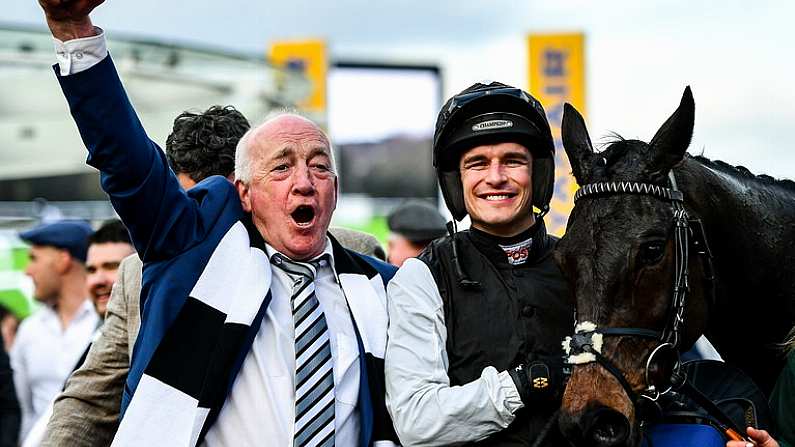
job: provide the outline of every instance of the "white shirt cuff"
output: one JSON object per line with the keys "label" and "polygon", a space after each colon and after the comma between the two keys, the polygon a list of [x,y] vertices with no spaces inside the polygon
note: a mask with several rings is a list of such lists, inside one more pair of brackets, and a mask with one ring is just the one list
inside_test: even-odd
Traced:
{"label": "white shirt cuff", "polygon": [[108,54],[107,46],[103,29],[96,27],[98,35],[70,40],[63,42],[53,37],[56,54],[56,58],[61,76],[65,76],[78,73],[88,69],[102,61]]}
{"label": "white shirt cuff", "polygon": [[498,377],[502,391],[505,397],[504,402],[506,408],[513,414],[515,414],[517,410],[521,409],[524,405],[516,387],[508,371],[503,371],[498,374]]}

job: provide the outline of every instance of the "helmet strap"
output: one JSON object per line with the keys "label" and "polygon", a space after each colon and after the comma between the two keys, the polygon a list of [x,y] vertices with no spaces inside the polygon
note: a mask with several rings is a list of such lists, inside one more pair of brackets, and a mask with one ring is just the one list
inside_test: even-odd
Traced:
{"label": "helmet strap", "polygon": [[538,220],[543,219],[544,216],[549,212],[550,208],[548,204],[541,208],[539,213],[537,213],[535,218]]}
{"label": "helmet strap", "polygon": [[452,261],[455,275],[460,286],[465,289],[479,289],[481,286],[479,282],[471,280],[465,272],[460,262],[458,254],[458,239],[457,224],[455,218],[446,224],[448,232],[451,236],[452,250]]}

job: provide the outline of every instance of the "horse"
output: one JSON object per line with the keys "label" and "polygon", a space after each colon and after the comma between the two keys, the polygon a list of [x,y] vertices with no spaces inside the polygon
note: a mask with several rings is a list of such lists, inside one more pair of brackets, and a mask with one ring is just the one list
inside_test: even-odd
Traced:
{"label": "horse", "polygon": [[692,137],[696,109],[690,87],[686,87],[678,108],[647,143],[615,136],[600,152],[594,150],[583,118],[570,104],[565,104],[561,137],[579,188],[566,230],[553,256],[572,286],[578,323],[573,337],[567,341],[573,368],[563,396],[559,422],[560,430],[573,445],[604,447],[637,446],[643,436],[639,403],[654,399],[671,387],[666,385],[678,364],[678,353],[687,350],[704,333],[727,363],[740,367],[768,394],[784,362],[778,346],[795,322],[795,182],[752,175],[747,169],[685,153]]}

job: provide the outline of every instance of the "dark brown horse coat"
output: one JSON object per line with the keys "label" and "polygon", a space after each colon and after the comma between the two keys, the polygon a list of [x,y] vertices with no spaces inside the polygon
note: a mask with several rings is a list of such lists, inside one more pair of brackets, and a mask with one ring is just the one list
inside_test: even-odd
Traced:
{"label": "dark brown horse coat", "polygon": [[[685,350],[703,331],[728,363],[741,367],[768,393],[785,360],[775,344],[782,341],[795,320],[795,183],[750,174],[746,169],[685,154],[693,131],[694,103],[688,87],[678,108],[650,142],[618,139],[601,152],[594,152],[582,117],[567,104],[563,122],[563,141],[578,184],[627,181],[670,187],[668,173],[672,170],[689,215],[702,221],[713,258],[715,277],[715,301],[710,303],[700,259],[691,253],[689,284],[681,350]],[[603,327],[643,327],[659,330],[666,325],[672,294],[673,271],[672,210],[670,202],[648,195],[612,194],[582,198],[573,209],[565,237],[559,242],[557,258],[562,269],[572,282],[580,321],[592,321]],[[622,443],[610,432],[614,427],[603,427],[600,440],[581,441],[593,445],[635,445],[638,441],[636,409],[617,380],[600,365],[593,363],[575,368],[563,402],[561,427],[575,439],[592,428],[587,415],[602,407],[616,413],[630,422],[631,432]],[[652,340],[622,336],[605,339],[604,355],[617,365],[636,392],[644,387],[645,360],[656,345]]]}

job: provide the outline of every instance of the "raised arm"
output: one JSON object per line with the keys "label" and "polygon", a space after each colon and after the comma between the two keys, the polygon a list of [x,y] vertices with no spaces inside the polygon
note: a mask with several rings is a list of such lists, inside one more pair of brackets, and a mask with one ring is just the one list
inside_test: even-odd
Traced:
{"label": "raised arm", "polygon": [[[101,171],[101,184],[130,232],[138,252],[144,261],[152,261],[170,257],[184,250],[202,237],[196,201],[188,197],[180,187],[175,175],[169,168],[164,153],[147,136],[125,92],[105,47],[104,37],[99,29],[93,26],[88,14],[102,0],[40,0],[50,28],[60,48],[58,78],[82,138],[89,152],[87,162]],[[72,53],[76,54],[84,48],[91,48],[94,64],[78,64]]]}
{"label": "raised arm", "polygon": [[[56,447],[64,445],[79,446],[109,445],[118,427],[119,414],[123,391],[129,368],[130,350],[127,317],[128,319],[127,299],[131,295],[131,299],[139,300],[140,286],[133,291],[126,288],[131,284],[140,284],[141,266],[135,254],[124,260],[119,268],[118,278],[113,286],[101,335],[94,342],[83,365],[68,379],[64,390],[54,403],[53,414],[49,422],[42,447]],[[137,280],[129,276],[138,276]]]}
{"label": "raised arm", "polygon": [[65,41],[97,35],[97,32],[90,19],[89,15],[92,10],[105,1],[103,0],[38,0],[44,11],[48,26],[56,40]]}

